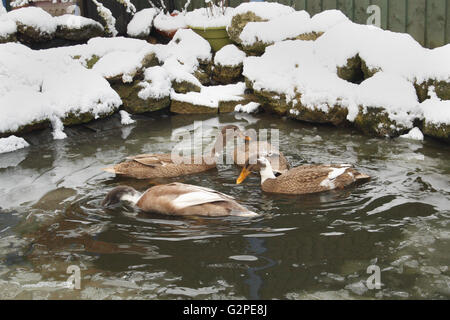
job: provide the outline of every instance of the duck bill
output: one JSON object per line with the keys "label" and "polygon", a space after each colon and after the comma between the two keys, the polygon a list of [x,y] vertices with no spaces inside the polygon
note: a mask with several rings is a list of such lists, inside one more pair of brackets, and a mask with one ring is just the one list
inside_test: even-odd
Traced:
{"label": "duck bill", "polygon": [[247,141],[251,141],[251,137],[249,136],[244,136],[244,140]]}
{"label": "duck bill", "polygon": [[241,172],[239,176],[236,181],[236,184],[241,184],[251,172],[251,171],[244,167]]}

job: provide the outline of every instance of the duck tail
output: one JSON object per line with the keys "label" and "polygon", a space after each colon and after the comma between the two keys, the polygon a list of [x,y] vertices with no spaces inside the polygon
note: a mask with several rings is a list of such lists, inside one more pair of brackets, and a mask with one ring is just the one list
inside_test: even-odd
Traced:
{"label": "duck tail", "polygon": [[358,181],[363,181],[370,180],[371,177],[369,175],[363,174],[359,173],[361,174],[356,175],[355,178]]}
{"label": "duck tail", "polygon": [[105,167],[107,168],[102,168],[103,171],[115,174],[117,173],[115,169],[113,168],[115,167]]}

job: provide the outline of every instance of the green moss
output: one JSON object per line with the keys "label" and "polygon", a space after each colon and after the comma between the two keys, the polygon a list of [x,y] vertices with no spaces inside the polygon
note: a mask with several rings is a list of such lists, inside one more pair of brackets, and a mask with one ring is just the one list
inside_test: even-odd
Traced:
{"label": "green moss", "polygon": [[414,84],[419,101],[419,102],[423,102],[425,100],[431,98],[428,94],[429,88],[434,85],[435,92],[438,97],[443,100],[450,100],[450,82],[442,81],[438,81],[433,79],[429,79],[429,80],[419,83],[415,82]]}
{"label": "green moss", "polygon": [[20,42],[27,44],[38,43],[47,42],[53,39],[54,37],[54,33],[41,32],[38,30],[30,26],[17,22],[17,37]]}
{"label": "green moss", "polygon": [[2,37],[1,35],[0,38],[0,44],[5,43],[12,42],[16,42],[17,40],[16,33],[11,33],[13,34],[8,34]]}
{"label": "green moss", "polygon": [[176,93],[180,93],[184,94],[190,92],[200,92],[201,88],[197,85],[190,82],[184,81],[178,82],[175,80],[173,81],[172,82],[172,87]]}
{"label": "green moss", "polygon": [[99,61],[100,57],[96,55],[92,55],[90,58],[85,61],[86,66],[88,69],[92,69],[95,64]]}
{"label": "green moss", "polygon": [[291,40],[297,40],[314,41],[322,35],[323,35],[323,32],[314,32],[313,30],[313,32],[301,34],[297,36],[293,39]]}
{"label": "green moss", "polygon": [[201,84],[205,86],[210,85],[211,81],[209,74],[204,71],[200,69],[199,69],[194,72],[194,76],[198,79]]}
{"label": "green moss", "polygon": [[156,99],[150,98],[146,100],[141,99],[137,94],[143,89],[140,85],[141,81],[136,80],[130,84],[117,83],[111,85],[114,90],[118,93],[122,100],[123,104],[123,108],[128,112],[135,114],[140,113],[157,111],[167,107],[170,105],[170,97],[165,97],[161,99]]}
{"label": "green moss", "polygon": [[374,136],[385,137],[395,137],[410,129],[398,124],[394,121],[390,119],[388,114],[384,108],[378,107],[367,107],[365,113],[363,108],[360,105],[359,112],[354,121],[355,127],[362,131],[363,133]]}
{"label": "green moss", "polygon": [[240,37],[239,37],[243,29],[248,22],[252,22],[267,21],[267,20],[261,18],[254,13],[250,11],[248,12],[236,15],[232,18],[230,26],[228,28],[227,32],[231,40],[236,43],[241,44],[242,41],[241,41]]}
{"label": "green moss", "polygon": [[446,124],[436,124],[425,122],[422,130],[425,135],[441,140],[445,142],[450,143],[450,125]]}
{"label": "green moss", "polygon": [[337,74],[341,79],[354,83],[360,83],[363,79],[364,77],[363,72],[361,69],[361,58],[357,55],[353,57],[348,59],[346,65],[337,68]]}
{"label": "green moss", "polygon": [[362,59],[361,60],[361,69],[363,73],[364,77],[364,79],[367,79],[371,77],[377,73],[377,72],[381,71],[381,68],[370,68],[368,67],[366,62]]}
{"label": "green moss", "polygon": [[324,124],[328,123],[332,124],[336,126],[348,125],[349,123],[347,119],[348,112],[347,108],[337,105],[330,108],[325,112],[317,108],[311,109],[302,105],[299,103],[292,109],[297,110],[297,114],[289,112],[289,117],[299,120],[312,123],[319,123]]}
{"label": "green moss", "polygon": [[235,67],[228,66],[216,65],[215,66],[212,73],[212,79],[217,82],[221,84],[228,84],[235,83],[242,79],[242,75],[243,65],[241,64]]}
{"label": "green moss", "polygon": [[85,41],[95,37],[100,37],[104,35],[104,29],[100,26],[96,24],[89,24],[91,25],[86,25],[79,28],[69,28],[65,26],[58,26],[56,33],[56,37],[63,39],[74,41]]}

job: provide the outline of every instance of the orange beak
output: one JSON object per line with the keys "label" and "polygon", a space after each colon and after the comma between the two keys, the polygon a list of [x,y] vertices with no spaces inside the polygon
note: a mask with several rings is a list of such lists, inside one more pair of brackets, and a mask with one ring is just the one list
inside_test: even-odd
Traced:
{"label": "orange beak", "polygon": [[252,171],[246,170],[248,169],[244,167],[241,172],[239,176],[236,181],[236,184],[241,184],[251,172]]}
{"label": "orange beak", "polygon": [[244,137],[245,141],[251,141],[251,140],[250,136],[246,136]]}

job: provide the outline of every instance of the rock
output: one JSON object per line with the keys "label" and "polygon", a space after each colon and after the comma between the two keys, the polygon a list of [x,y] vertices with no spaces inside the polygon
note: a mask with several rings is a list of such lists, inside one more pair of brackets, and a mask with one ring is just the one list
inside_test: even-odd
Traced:
{"label": "rock", "polygon": [[450,143],[450,125],[448,124],[437,124],[430,122],[425,121],[422,130],[425,135],[433,137],[437,139],[442,140],[448,143]]}
{"label": "rock", "polygon": [[234,83],[238,82],[242,80],[243,61],[246,57],[246,53],[238,49],[235,45],[231,44],[225,46],[217,52],[214,58],[214,64],[212,67],[212,79],[216,82],[222,84],[227,84]]}
{"label": "rock", "polygon": [[55,18],[57,25],[56,33],[56,37],[68,40],[77,41],[86,41],[92,38],[96,37],[100,37],[104,35],[104,30],[103,26],[99,23],[91,19],[79,16],[71,15],[67,14]]}
{"label": "rock", "polygon": [[199,68],[199,69],[194,72],[194,76],[198,79],[201,84],[205,86],[206,85],[210,85],[211,83],[210,75],[205,71],[204,70]]}
{"label": "rock", "polygon": [[241,44],[242,42],[239,36],[247,23],[249,22],[253,22],[268,21],[267,19],[263,19],[254,13],[250,11],[248,11],[248,12],[240,14],[234,15],[232,19],[230,24],[227,29],[227,32],[231,40],[238,44]]}
{"label": "rock", "polygon": [[361,63],[362,63],[361,58],[357,55],[353,57],[348,59],[346,65],[339,67],[337,67],[337,74],[341,79],[354,83],[360,83],[364,78],[364,74],[362,70]]}
{"label": "rock", "polygon": [[170,97],[166,96],[161,98],[154,98],[148,97],[147,99],[143,99],[139,96],[139,92],[143,91],[143,83],[146,81],[135,80],[130,84],[118,83],[112,84],[112,88],[118,93],[123,103],[123,107],[126,111],[134,114],[147,112],[151,112],[166,108],[170,105]]}
{"label": "rock", "polygon": [[292,40],[295,40],[314,41],[320,37],[320,36],[324,34],[324,32],[317,32],[313,31],[313,32],[301,34],[297,36]]}
{"label": "rock", "polygon": [[450,100],[450,81],[439,81],[432,79],[428,80],[420,83],[414,82],[414,86],[416,90],[419,102],[422,102],[429,98],[430,98],[429,94],[429,89],[434,86],[434,90],[437,96],[438,97],[443,100]]}
{"label": "rock", "polygon": [[274,92],[266,91],[262,91],[254,90],[254,94],[257,96],[260,103],[264,110],[271,113],[275,113],[282,116],[286,114],[290,107],[290,106],[286,100],[286,96],[283,94],[279,94]]}
{"label": "rock", "polygon": [[197,84],[184,80],[186,81],[181,81],[173,80],[172,83],[172,87],[176,93],[179,93],[184,94],[190,92],[199,92],[202,90],[201,89]]}
{"label": "rock", "polygon": [[16,23],[12,20],[6,18],[0,17],[0,43],[15,42],[17,39],[16,32],[17,34],[17,28]]}
{"label": "rock", "polygon": [[218,83],[222,84],[226,84],[235,83],[241,80],[242,76],[243,65],[242,63],[236,66],[229,66],[215,65],[212,71],[212,79]]}
{"label": "rock", "polygon": [[172,97],[171,103],[170,106],[170,111],[174,113],[185,114],[213,114],[218,113],[218,108],[203,105],[195,104],[183,101],[179,101]]}
{"label": "rock", "polygon": [[7,13],[8,17],[15,21],[17,26],[17,37],[19,41],[27,44],[47,42],[54,38],[57,26],[52,16],[39,7],[26,7],[24,8],[17,9]]}
{"label": "rock", "polygon": [[105,113],[101,113],[96,115],[90,112],[79,113],[75,113],[71,112],[65,115],[61,120],[64,126],[68,126],[81,124],[88,123],[94,120],[104,118],[111,115],[115,112],[115,110],[111,110],[110,112]]}
{"label": "rock", "polygon": [[317,108],[312,109],[302,105],[301,103],[297,103],[293,108],[288,111],[288,117],[307,122],[324,124],[329,123],[335,125],[335,126],[346,125],[349,123],[347,120],[348,111],[347,108],[337,105],[329,107],[327,111]]}
{"label": "rock", "polygon": [[359,112],[354,121],[355,126],[364,133],[369,135],[383,137],[396,137],[405,132],[410,128],[398,123],[395,121],[390,119],[388,112],[384,108],[380,107],[366,107],[365,110],[360,105]]}

